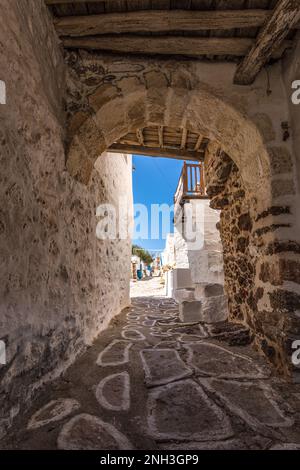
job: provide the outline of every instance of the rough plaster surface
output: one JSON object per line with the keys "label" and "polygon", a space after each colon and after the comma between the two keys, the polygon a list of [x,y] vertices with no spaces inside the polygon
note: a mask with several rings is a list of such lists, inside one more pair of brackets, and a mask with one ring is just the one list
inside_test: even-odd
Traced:
{"label": "rough plaster surface", "polygon": [[36,389],[48,380],[62,372],[108,323],[110,319],[129,304],[130,254],[130,240],[101,241],[96,239],[96,208],[103,202],[115,202],[119,195],[127,195],[131,200],[131,158],[123,155],[103,155],[92,172],[89,185],[85,186],[75,181],[65,169],[64,126],[63,104],[65,68],[57,40],[45,7],[41,1],[15,1],[1,0],[0,42],[6,45],[5,54],[0,53],[0,78],[7,83],[7,104],[0,106],[0,287],[1,314],[0,323],[0,339],[5,340],[8,364],[0,368],[1,391],[0,402],[0,434],[1,436]]}

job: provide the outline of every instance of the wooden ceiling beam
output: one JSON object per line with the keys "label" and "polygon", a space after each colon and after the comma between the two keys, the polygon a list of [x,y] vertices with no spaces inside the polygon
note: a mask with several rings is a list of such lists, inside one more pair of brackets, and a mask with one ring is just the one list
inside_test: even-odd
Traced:
{"label": "wooden ceiling beam", "polygon": [[182,132],[181,143],[181,149],[185,149],[186,145],[187,137],[188,133],[187,129],[183,128]]}
{"label": "wooden ceiling beam", "polygon": [[195,145],[195,146],[194,150],[197,151],[199,151],[201,144],[203,140],[203,136],[201,135],[199,135],[199,136]]}
{"label": "wooden ceiling beam", "polygon": [[197,162],[204,161],[204,153],[189,151],[183,151],[179,149],[175,150],[164,148],[145,147],[139,146],[133,146],[118,144],[114,144],[106,151],[114,153],[126,153],[140,155],[146,155],[156,157],[163,157],[176,159],[181,160],[188,160]]}
{"label": "wooden ceiling beam", "polygon": [[120,139],[120,143],[124,145],[139,145],[139,142],[134,140],[132,140],[126,137]]}
{"label": "wooden ceiling beam", "polygon": [[162,148],[163,148],[164,144],[164,130],[163,126],[159,126],[158,129],[158,133],[159,147]]}
{"label": "wooden ceiling beam", "polygon": [[[99,36],[68,38],[62,38],[64,47],[71,49],[82,49],[107,51],[115,53],[119,53],[149,55],[169,55],[198,56],[210,54],[215,55],[245,56],[256,41],[250,38],[238,38],[210,37],[206,38],[198,37],[170,36],[148,37],[125,35],[110,36]],[[280,58],[285,49],[292,46],[292,41],[283,41],[277,50],[272,50],[272,57],[276,58]]]}
{"label": "wooden ceiling beam", "polygon": [[260,71],[272,56],[275,50],[278,50],[283,43],[286,36],[297,24],[300,18],[300,0],[279,0],[274,10],[272,15],[260,32],[255,42],[245,58],[238,66],[234,79],[234,84],[245,85],[251,85]]}
{"label": "wooden ceiling beam", "polygon": [[142,129],[138,129],[136,133],[138,141],[141,146],[144,146],[144,138],[143,131]]}
{"label": "wooden ceiling beam", "polygon": [[271,15],[271,10],[245,10],[205,11],[175,10],[149,10],[111,13],[95,15],[75,16],[71,16],[55,18],[54,21],[57,33],[61,36],[72,36],[79,37],[84,36],[129,33],[162,32],[187,31],[214,30],[225,30],[239,28],[261,27]]}

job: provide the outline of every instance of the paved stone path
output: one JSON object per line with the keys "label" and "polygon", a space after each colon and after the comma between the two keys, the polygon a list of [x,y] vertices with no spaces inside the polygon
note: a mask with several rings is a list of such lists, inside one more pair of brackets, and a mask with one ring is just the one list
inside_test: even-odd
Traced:
{"label": "paved stone path", "polygon": [[[227,323],[212,326],[205,324],[179,325],[177,303],[162,296],[162,289],[157,279],[137,283],[133,288],[132,306],[124,311],[97,340],[94,344],[67,372],[65,376],[47,387],[26,415],[18,419],[12,431],[0,444],[1,448],[26,449],[99,449],[103,450],[126,449],[196,450],[201,449],[300,449],[300,385],[288,384],[273,376],[265,360],[256,354],[248,343],[248,332],[241,327]],[[146,292],[152,292],[152,297],[138,297]]]}

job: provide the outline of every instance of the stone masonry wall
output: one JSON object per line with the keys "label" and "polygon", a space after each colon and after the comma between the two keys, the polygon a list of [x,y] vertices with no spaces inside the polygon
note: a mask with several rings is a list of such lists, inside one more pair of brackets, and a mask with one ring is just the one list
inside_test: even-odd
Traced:
{"label": "stone masonry wall", "polygon": [[63,111],[63,100],[65,92],[65,68],[57,38],[44,3],[40,0],[1,0],[0,31],[0,79],[7,83],[7,105],[0,105],[0,189],[0,339],[6,343],[7,366],[0,366],[0,436],[4,434],[14,417],[30,403],[35,391],[47,381],[60,374],[108,323],[110,319],[129,303],[130,258],[131,251],[130,240],[101,241],[96,238],[96,207],[103,202],[116,202],[118,195],[127,195],[131,204],[131,158],[123,155],[104,155],[98,161],[87,186],[77,183],[65,169],[65,124]]}
{"label": "stone masonry wall", "polygon": [[[209,149],[206,156],[206,178],[208,194],[211,198],[211,207],[222,210],[219,227],[223,246],[224,260],[225,287],[228,297],[230,318],[234,321],[242,322],[252,330],[256,345],[281,372],[286,372],[285,367],[291,367],[290,356],[291,338],[296,338],[299,333],[299,324],[296,319],[297,300],[297,294],[284,290],[284,283],[290,273],[290,280],[296,283],[298,277],[295,262],[280,256],[281,250],[286,251],[298,244],[290,242],[281,242],[275,238],[277,230],[289,226],[290,208],[284,205],[274,205],[268,210],[261,213],[257,212],[256,198],[245,191],[239,170],[229,156],[222,152]],[[278,217],[284,218],[277,223],[272,222],[267,225],[273,215],[275,222]]]}
{"label": "stone masonry wall", "polygon": [[223,247],[225,288],[228,298],[230,318],[235,321],[239,321],[253,326],[252,310],[253,304],[252,300],[254,288],[254,268],[249,246],[252,227],[252,223],[250,214],[238,168],[230,158],[225,154],[220,154],[220,157],[210,162],[207,160],[208,169],[207,174],[207,190],[211,200],[210,206],[214,209],[221,209],[220,221],[218,225],[220,232]]}
{"label": "stone masonry wall", "polygon": [[[297,202],[293,212],[296,219],[296,231],[298,235],[296,239],[288,238],[272,247],[270,251],[277,253],[280,257],[280,261],[276,275],[276,279],[279,289],[277,294],[273,301],[276,303],[283,302],[285,310],[291,312],[291,320],[289,344],[295,340],[299,340],[300,336],[299,317],[300,319],[300,190],[300,117],[299,86],[297,91],[298,103],[296,104],[292,102],[292,94],[296,92],[296,88],[292,88],[292,83],[297,80],[299,85],[300,78],[300,36],[298,32],[298,38],[295,47],[286,56],[282,64],[283,79],[286,91],[286,99],[289,109],[289,120],[287,124],[288,128],[286,133],[286,137],[288,141],[292,142],[295,158],[295,164],[297,175]],[[300,375],[299,368],[296,375]]]}

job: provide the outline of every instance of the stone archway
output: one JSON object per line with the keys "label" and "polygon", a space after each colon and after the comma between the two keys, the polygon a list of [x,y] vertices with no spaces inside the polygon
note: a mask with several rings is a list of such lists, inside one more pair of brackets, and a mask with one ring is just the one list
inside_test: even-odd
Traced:
{"label": "stone archway", "polygon": [[115,142],[128,133],[150,125],[178,127],[203,134],[223,149],[235,162],[241,170],[243,181],[250,191],[257,189],[264,193],[264,197],[271,201],[270,168],[270,156],[258,128],[229,103],[215,95],[212,89],[192,75],[181,71],[167,72],[151,66],[149,71],[137,73],[133,76],[125,76],[115,83],[105,82],[92,88],[92,93],[85,91],[85,98],[80,110],[72,104],[73,96],[69,105],[71,109],[68,138],[67,166],[72,176],[87,185],[95,160]]}
{"label": "stone archway", "polygon": [[[238,222],[239,230],[249,232],[246,242],[252,280],[249,295],[243,297],[244,287],[242,279],[235,284],[235,292],[229,292],[231,307],[239,297],[241,310],[249,312],[240,315],[232,308],[232,316],[247,323],[255,334],[257,345],[280,370],[288,373],[292,367],[290,358],[292,337],[300,326],[295,312],[300,306],[299,296],[289,283],[295,266],[290,258],[294,249],[294,171],[292,157],[288,147],[278,143],[278,137],[272,137],[272,112],[257,113],[254,119],[241,112],[242,104],[233,105],[235,95],[232,91],[211,86],[207,71],[202,72],[206,80],[201,80],[192,66],[169,63],[164,65],[153,62],[146,63],[139,61],[127,63],[116,63],[109,69],[106,60],[84,53],[83,55],[71,54],[68,59],[69,71],[69,97],[68,110],[69,124],[67,164],[70,174],[83,183],[87,185],[95,162],[101,153],[126,134],[149,125],[178,127],[202,134],[212,141],[206,154],[212,169],[209,176],[212,196],[228,191],[232,197],[231,183],[240,186],[243,202],[242,220]],[[230,156],[230,171],[224,180],[227,171],[225,154]],[[240,243],[243,237],[236,233]]]}

